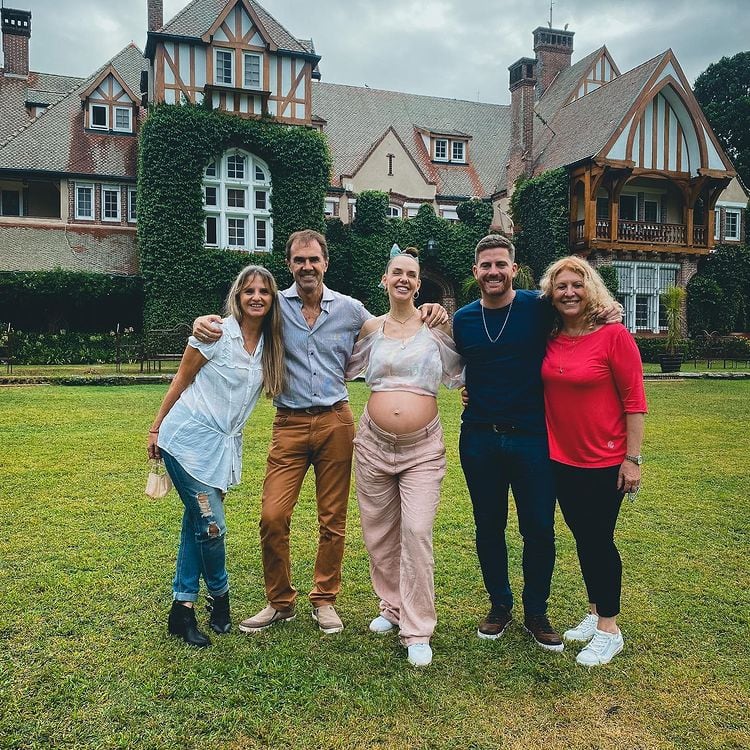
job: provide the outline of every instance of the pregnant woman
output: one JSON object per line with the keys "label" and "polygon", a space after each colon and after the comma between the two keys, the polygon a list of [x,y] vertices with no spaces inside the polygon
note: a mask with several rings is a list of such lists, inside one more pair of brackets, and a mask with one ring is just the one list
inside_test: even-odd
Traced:
{"label": "pregnant woman", "polygon": [[463,385],[463,362],[455,350],[448,325],[431,329],[423,324],[413,302],[420,289],[420,270],[415,247],[390,258],[382,282],[391,303],[388,314],[365,322],[346,372],[349,380],[363,373],[372,391],[359,423],[355,441],[355,478],[364,540],[370,557],[371,582],[380,600],[380,614],[370,622],[370,630],[382,634],[398,628],[402,645],[407,647],[409,662],[416,667],[430,665],[433,654],[429,643],[436,624],[433,575],[432,528],[439,501],[440,486],[446,470],[445,450],[436,397],[440,383],[453,388]]}

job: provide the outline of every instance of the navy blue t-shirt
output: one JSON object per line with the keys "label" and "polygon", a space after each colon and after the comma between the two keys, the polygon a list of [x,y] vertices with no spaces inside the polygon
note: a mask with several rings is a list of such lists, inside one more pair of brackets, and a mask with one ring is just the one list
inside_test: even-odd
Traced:
{"label": "navy blue t-shirt", "polygon": [[[552,307],[534,291],[516,290],[509,319],[502,334],[495,344],[490,341],[483,323],[480,302],[475,301],[459,309],[453,319],[453,333],[457,349],[466,361],[466,385],[469,395],[469,403],[461,419],[465,422],[498,423],[511,425],[525,432],[536,434],[546,434],[541,373],[541,366],[552,321]],[[489,337],[496,338],[508,316],[510,305],[502,308],[484,310]]]}

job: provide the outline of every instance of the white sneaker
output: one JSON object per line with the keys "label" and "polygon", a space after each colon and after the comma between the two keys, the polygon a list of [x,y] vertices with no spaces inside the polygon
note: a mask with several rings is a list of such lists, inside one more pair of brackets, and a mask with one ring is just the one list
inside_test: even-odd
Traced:
{"label": "white sneaker", "polygon": [[391,622],[381,615],[379,615],[370,622],[369,629],[372,632],[380,634],[384,634],[393,630],[396,626]]}
{"label": "white sneaker", "polygon": [[408,656],[408,662],[414,666],[420,667],[423,666],[428,666],[432,660],[432,649],[428,643],[415,643],[407,646]]}
{"label": "white sneaker", "polygon": [[578,664],[585,666],[592,666],[603,665],[609,663],[613,657],[623,649],[624,645],[624,640],[620,631],[615,634],[602,631],[596,628],[595,633],[592,639],[587,645],[577,656],[576,660]]}
{"label": "white sneaker", "polygon": [[581,621],[578,625],[564,632],[563,637],[565,641],[574,641],[589,642],[594,635],[598,621],[598,614],[588,613]]}

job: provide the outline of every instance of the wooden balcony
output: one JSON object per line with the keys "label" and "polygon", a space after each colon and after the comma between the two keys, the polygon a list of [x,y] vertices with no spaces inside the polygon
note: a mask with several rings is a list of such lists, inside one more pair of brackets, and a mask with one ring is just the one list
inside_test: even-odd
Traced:
{"label": "wooden balcony", "polygon": [[[623,220],[618,220],[616,242],[631,243],[641,245],[657,245],[687,247],[687,226],[683,224],[674,224],[654,222]],[[600,246],[611,241],[611,220],[603,218],[596,218],[594,245]],[[692,246],[699,248],[707,247],[705,225],[693,226]],[[572,231],[574,243],[579,246],[585,243],[585,221],[572,222]]]}

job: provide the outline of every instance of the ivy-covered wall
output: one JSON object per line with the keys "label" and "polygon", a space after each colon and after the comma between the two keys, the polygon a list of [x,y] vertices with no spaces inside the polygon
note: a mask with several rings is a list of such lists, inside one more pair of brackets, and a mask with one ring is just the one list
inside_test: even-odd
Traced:
{"label": "ivy-covered wall", "polygon": [[569,254],[569,215],[568,198],[569,182],[567,172],[563,167],[545,172],[537,177],[518,181],[510,202],[511,213],[516,231],[513,239],[517,252],[517,262],[529,266],[537,280],[552,261]]}
{"label": "ivy-covered wall", "polygon": [[[475,199],[459,204],[457,210],[460,222],[452,223],[437,216],[431,206],[426,204],[421,207],[416,217],[408,220],[387,218],[388,194],[377,191],[365,191],[358,196],[356,217],[352,225],[345,225],[338,219],[328,219],[327,224],[327,238],[329,245],[330,263],[325,282],[333,288],[362,300],[372,313],[380,314],[387,309],[387,300],[379,285],[392,246],[395,242],[402,248],[413,246],[419,248],[423,276],[431,273],[447,281],[455,289],[457,306],[477,297],[477,290],[463,292],[463,283],[471,274],[474,248],[478,240],[487,233],[492,219],[492,205]],[[430,240],[434,241],[431,250],[427,248]]]}
{"label": "ivy-covered wall", "polygon": [[[329,181],[330,159],[324,136],[318,131],[300,127],[286,127],[267,120],[251,120],[211,110],[202,106],[162,104],[152,108],[142,130],[139,153],[138,206],[138,231],[141,273],[145,284],[144,325],[146,329],[170,327],[182,322],[190,322],[199,314],[219,311],[227,288],[238,271],[249,263],[258,263],[271,269],[282,288],[291,282],[284,261],[284,245],[289,234],[305,227],[324,231],[323,209],[325,192]],[[268,164],[272,178],[272,218],[274,229],[273,253],[249,253],[204,247],[204,214],[202,204],[202,173],[206,165],[232,147],[242,148],[258,156]]]}

